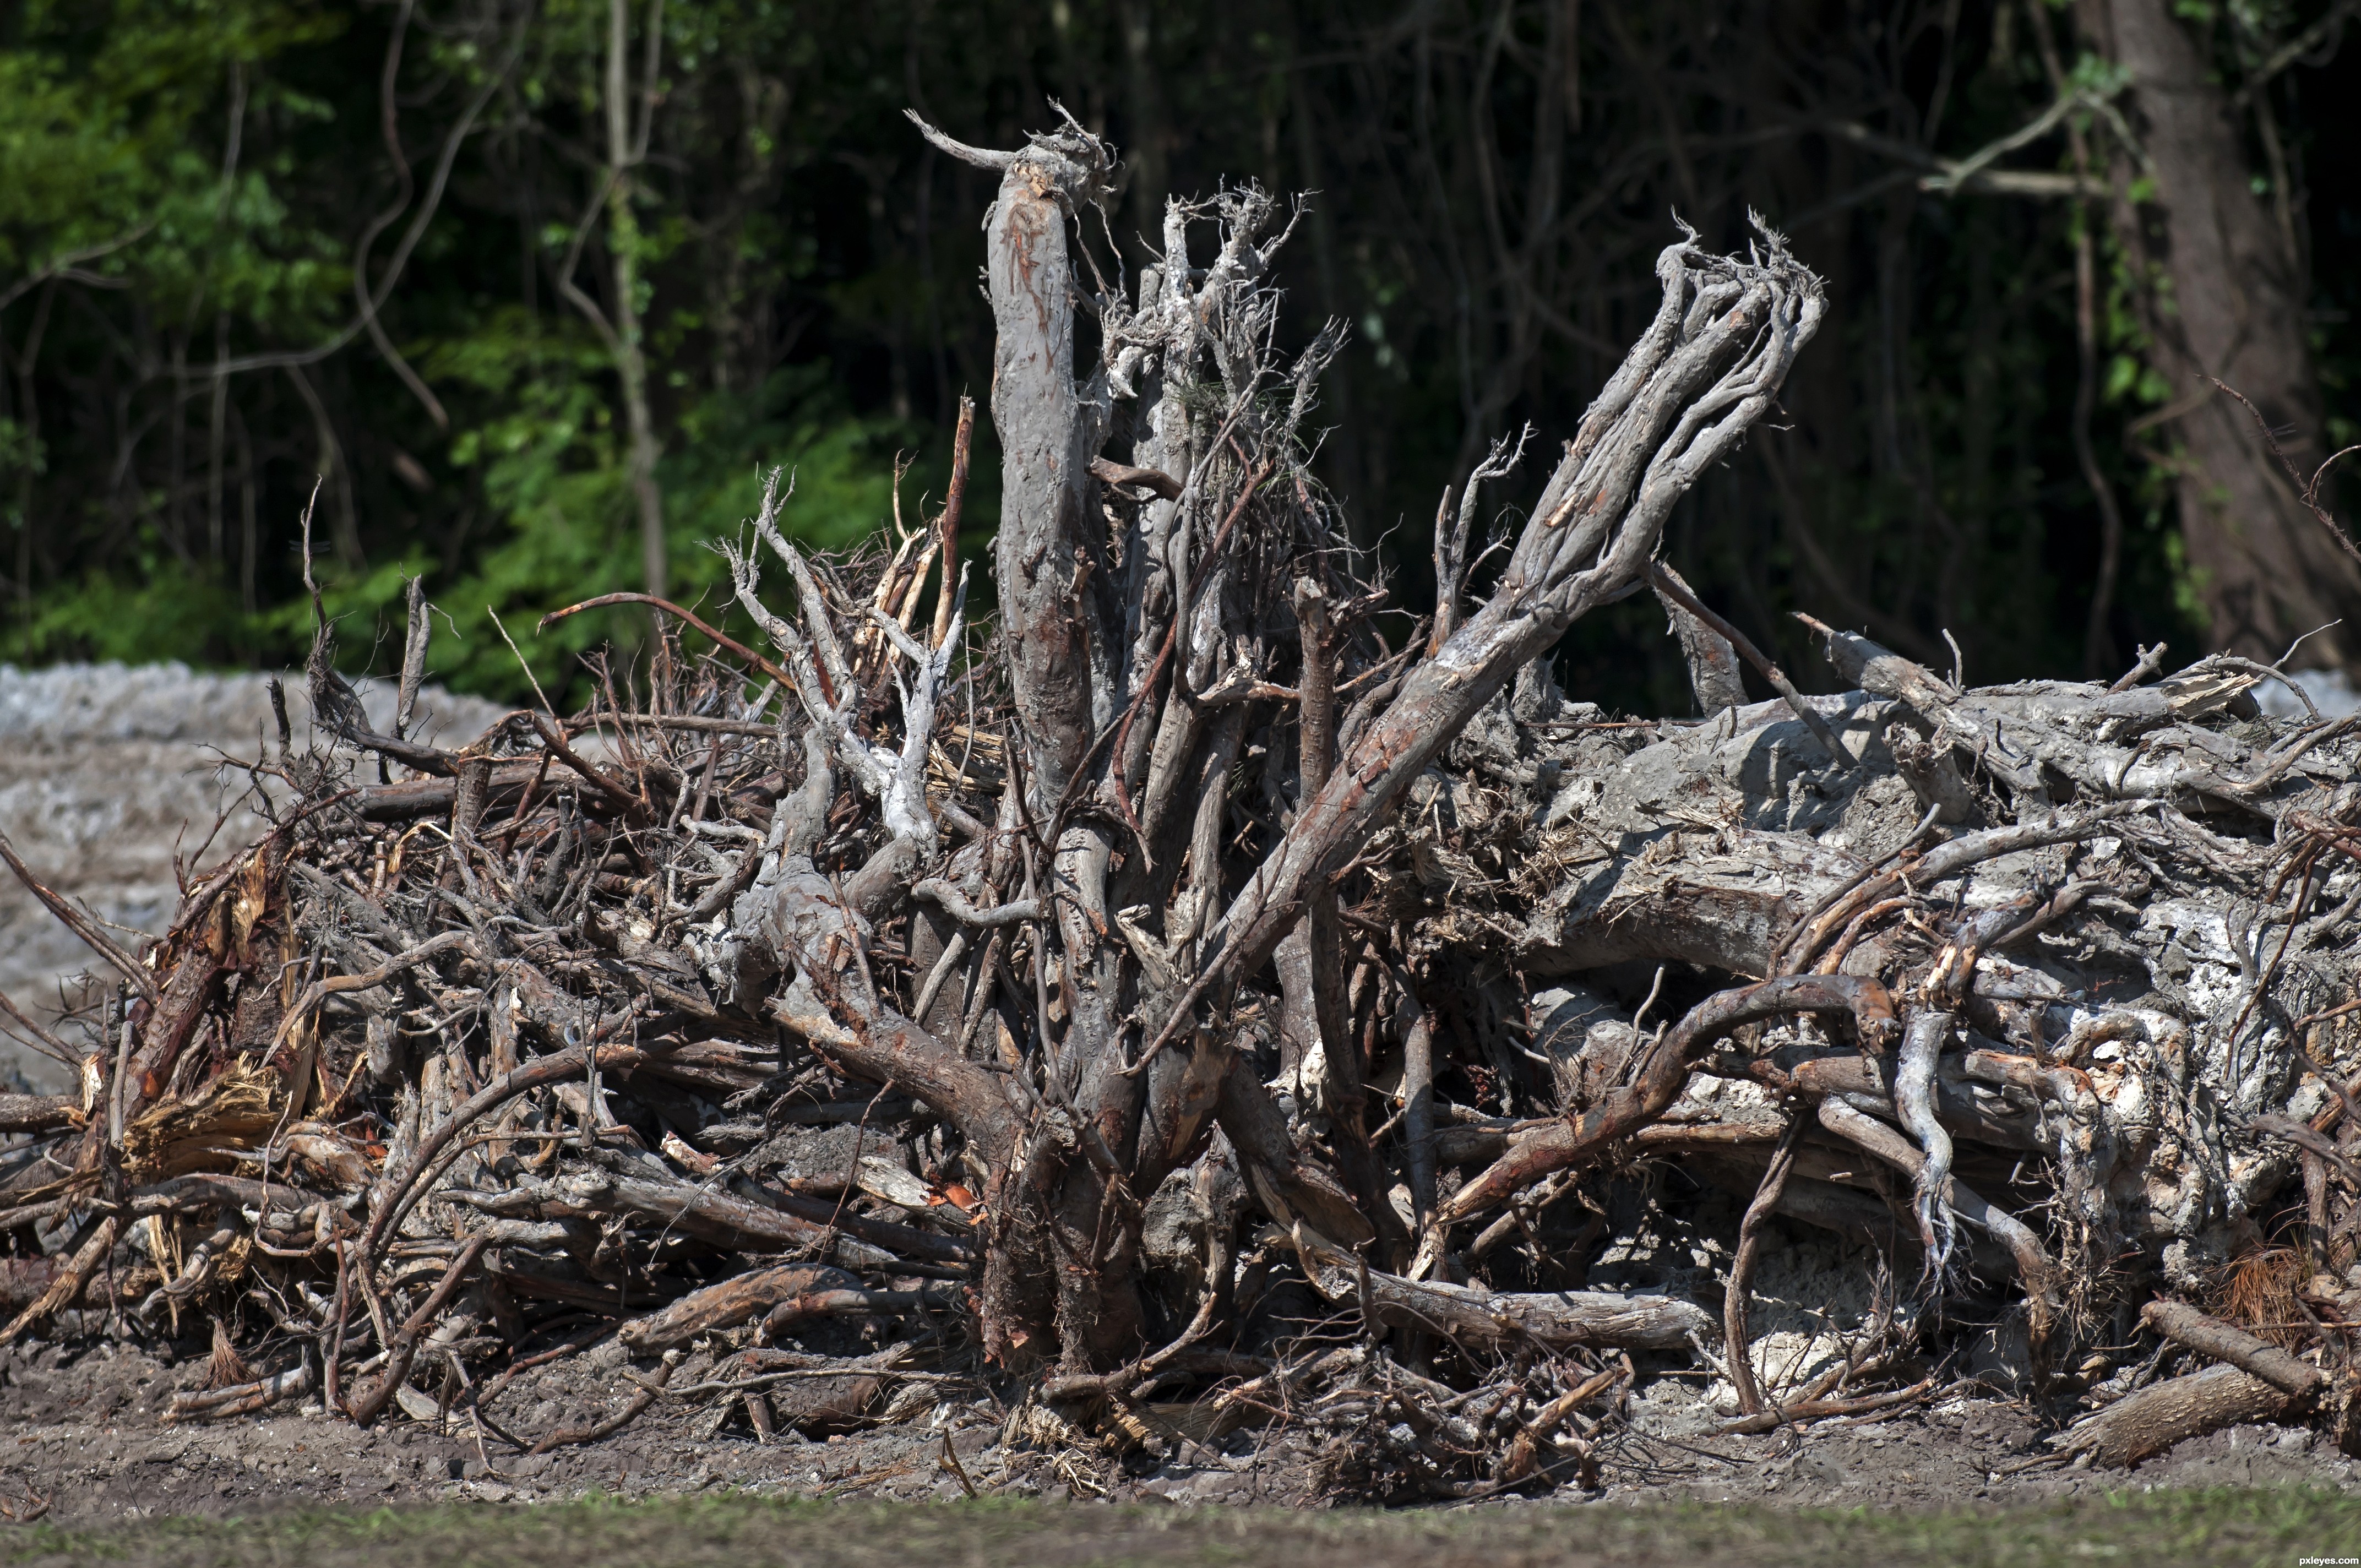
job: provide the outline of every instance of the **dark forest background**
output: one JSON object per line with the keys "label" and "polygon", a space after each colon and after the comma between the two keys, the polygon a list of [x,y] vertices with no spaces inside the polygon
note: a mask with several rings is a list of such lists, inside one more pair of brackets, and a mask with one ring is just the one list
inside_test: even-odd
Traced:
{"label": "dark forest background", "polygon": [[[351,664],[384,669],[398,651],[403,577],[419,574],[442,609],[434,674],[459,687],[516,696],[525,683],[486,612],[497,611],[554,689],[589,641],[642,635],[638,611],[600,611],[528,636],[540,612],[598,593],[650,587],[718,608],[720,561],[704,547],[751,512],[767,465],[795,468],[791,526],[822,544],[853,541],[890,515],[897,453],[907,519],[940,499],[958,397],[988,395],[994,343],[977,278],[991,178],[936,154],[902,117],[907,106],[971,144],[1016,146],[1060,104],[1122,149],[1127,181],[1097,253],[1143,262],[1167,199],[1246,180],[1312,195],[1283,263],[1297,343],[1340,316],[1351,343],[1325,385],[1320,471],[1422,607],[1432,517],[1495,437],[1532,422],[1536,455],[1489,501],[1519,506],[1657,298],[1651,262],[1684,218],[1714,247],[1742,247],[1756,209],[1828,280],[1833,308],[1771,432],[1684,503],[1667,551],[1708,600],[1815,683],[1789,609],[1803,608],[1948,667],[1954,640],[1971,680],[2118,673],[2146,642],[2279,655],[2295,632],[2361,605],[2361,582],[2201,370],[2252,394],[2304,471],[2361,436],[2361,72],[2345,38],[2355,0],[1256,0],[809,4],[745,0],[0,0],[0,657],[285,665],[308,644],[298,522],[318,476],[315,565]],[[1684,665],[1653,603],[1634,599],[1578,627],[1559,668],[1573,693],[1649,712],[1688,707]],[[998,484],[987,421],[966,526],[972,550],[992,531]],[[2339,628],[2298,658],[2352,664],[2361,641]]]}

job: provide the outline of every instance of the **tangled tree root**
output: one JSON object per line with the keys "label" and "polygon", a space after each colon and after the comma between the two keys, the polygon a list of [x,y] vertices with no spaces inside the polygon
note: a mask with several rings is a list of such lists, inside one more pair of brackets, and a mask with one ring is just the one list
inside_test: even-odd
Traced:
{"label": "tangled tree root", "polygon": [[[768,1437],[903,1418],[956,1388],[995,1387],[1016,1436],[1073,1452],[1182,1453],[1274,1423],[1320,1433],[1333,1486],[1367,1496],[1460,1497],[1599,1478],[1636,1390],[1672,1369],[1710,1372],[1742,1430],[1893,1409],[1955,1388],[1981,1335],[1985,1376],[2071,1428],[2061,1452],[2116,1465],[2227,1420],[2317,1419],[2341,1431],[2361,1280],[2351,1004],[2361,816],[2353,721],[2268,722],[2248,694],[2268,669],[2211,659],[2158,682],[1964,688],[1856,635],[1817,628],[1847,692],[1806,697],[1653,558],[1673,501],[1760,417],[1824,308],[1818,281],[1771,235],[1749,259],[1666,249],[1661,309],[1568,447],[1495,580],[1467,583],[1472,491],[1515,467],[1504,443],[1437,541],[1437,610],[1405,617],[1305,468],[1302,430],[1334,334],[1289,365],[1272,356],[1277,206],[1253,189],[1172,211],[1170,249],[1211,225],[1216,259],[1097,293],[1103,363],[1073,379],[1071,215],[1107,190],[1107,151],[1073,126],[1010,154],[939,144],[1005,175],[989,226],[1003,350],[994,412],[1007,454],[992,635],[969,634],[958,552],[968,418],[946,513],[880,548],[814,562],[779,532],[776,488],[729,564],[756,646],[643,595],[664,629],[641,664],[589,663],[590,707],[515,714],[456,751],[369,729],[320,638],[309,672],[319,743],[286,733],[248,772],[277,828],[189,888],[169,934],[136,956],[42,888],[115,979],[43,1041],[82,1074],[78,1096],[0,1098],[7,1343],[32,1335],[227,1323],[237,1381],[177,1400],[170,1420],[220,1420],[313,1393],[357,1422],[455,1410],[519,1450],[596,1441],[662,1399]],[[1659,588],[1696,663],[1705,720],[1615,718],[1555,689],[1545,654],[1574,618],[1646,584]],[[1872,1307],[1813,1358],[1764,1354],[1752,1306],[1763,1266],[1815,1232],[1838,1236]],[[612,1337],[623,1409],[534,1433],[500,1407],[520,1376]],[[2229,1312],[2223,1271],[2261,1251],[2294,1261],[2270,1342],[2178,1307],[2136,1311],[2159,1287]],[[1741,652],[1780,695],[1748,706],[1732,685]],[[404,699],[423,670],[429,620],[414,603]],[[2169,1355],[2224,1364],[2137,1388]],[[2161,1335],[2146,1369],[2093,1351]],[[793,583],[795,613],[771,609],[764,561]]]}

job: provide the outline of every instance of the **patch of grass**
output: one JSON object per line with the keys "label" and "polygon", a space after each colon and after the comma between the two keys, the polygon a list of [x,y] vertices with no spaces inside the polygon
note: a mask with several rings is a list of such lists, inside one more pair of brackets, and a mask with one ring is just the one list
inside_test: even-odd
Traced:
{"label": "patch of grass", "polygon": [[1533,1506],[1464,1510],[1293,1512],[1242,1508],[1109,1508],[994,1501],[942,1505],[773,1500],[737,1496],[633,1504],[606,1498],[524,1508],[463,1504],[415,1510],[302,1513],[223,1521],[170,1520],[85,1530],[36,1526],[0,1537],[0,1568],[107,1562],[140,1568],[1072,1568],[1090,1563],[1168,1568],[1279,1563],[1296,1568],[1517,1568],[1543,1564],[1712,1564],[1716,1568],[1910,1564],[1941,1568],[2023,1568],[2108,1562],[2293,1565],[2300,1557],[2361,1555],[2361,1501],[2322,1490],[2220,1490],[2113,1494],[2039,1505],[1927,1513],[1774,1509],[1753,1505]]}

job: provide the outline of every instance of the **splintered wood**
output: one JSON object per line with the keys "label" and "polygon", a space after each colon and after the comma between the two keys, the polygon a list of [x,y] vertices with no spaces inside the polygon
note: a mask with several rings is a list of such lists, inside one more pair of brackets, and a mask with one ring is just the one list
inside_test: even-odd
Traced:
{"label": "splintered wood", "polygon": [[[1742,259],[1675,243],[1657,261],[1662,300],[1512,536],[1470,561],[1471,499],[1438,543],[1439,611],[1409,615],[1305,466],[1334,330],[1281,361],[1271,267],[1293,224],[1256,188],[1170,208],[1163,264],[1117,285],[1075,220],[1112,188],[1107,148],[1072,124],[1009,154],[935,141],[1002,178],[988,220],[1003,487],[989,622],[970,618],[961,536],[968,421],[945,514],[845,558],[810,559],[778,527],[783,478],[726,555],[742,636],[643,595],[656,634],[586,666],[586,707],[518,711],[456,751],[368,730],[322,635],[308,674],[325,745],[279,743],[249,764],[273,830],[190,888],[167,937],[136,955],[57,899],[115,978],[112,1000],[38,1036],[82,1073],[78,1096],[0,1096],[5,1340],[122,1332],[215,1335],[215,1387],[175,1402],[170,1420],[218,1420],[312,1397],[357,1421],[461,1417],[518,1451],[596,1441],[661,1404],[752,1437],[842,1431],[992,1394],[1015,1443],[1185,1456],[1278,1424],[1315,1433],[1334,1491],[1399,1499],[1587,1485],[1645,1456],[1629,1412],[1671,1375],[1700,1374],[1731,1431],[1883,1416],[1980,1383],[2054,1425],[2058,1458],[2127,1463],[2224,1419],[2346,1420],[2361,1287],[2353,921],[2361,898],[2355,721],[2260,718],[2257,664],[2204,660],[2152,684],[1962,686],[1855,635],[1815,624],[1845,692],[1808,697],[1655,559],[1673,504],[1763,416],[1827,307],[1819,282],[1767,229]],[[1547,655],[1574,620],[1653,585],[1697,666],[1704,720],[1615,718],[1557,690]],[[533,1430],[505,1400],[542,1365],[598,1346],[627,1399]],[[1814,1247],[1851,1317],[1801,1334],[1765,1283]],[[1088,295],[1099,362],[1076,367],[1075,302]],[[1504,442],[1469,485],[1506,483],[1523,444]],[[1777,701],[1744,703],[1739,655],[1773,681]],[[401,667],[414,685],[432,620],[420,606]]]}

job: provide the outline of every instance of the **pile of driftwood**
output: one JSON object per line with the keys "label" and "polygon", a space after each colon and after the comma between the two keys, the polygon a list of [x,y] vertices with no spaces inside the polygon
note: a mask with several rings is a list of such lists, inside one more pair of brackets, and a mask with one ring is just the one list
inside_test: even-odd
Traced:
{"label": "pile of driftwood", "polygon": [[[2261,664],[2217,657],[2160,680],[2160,647],[2119,682],[1971,688],[1848,633],[1817,627],[1844,695],[1806,697],[1657,557],[1671,507],[1761,419],[1825,309],[1820,283],[1769,232],[1748,258],[1664,250],[1661,304],[1512,535],[1481,551],[1478,489],[1508,478],[1523,447],[1505,443],[1437,516],[1433,612],[1404,613],[1305,465],[1329,332],[1290,362],[1272,348],[1281,210],[1252,188],[1170,211],[1164,264],[1130,280],[1079,237],[1114,174],[1105,148],[1071,125],[1011,154],[936,143],[1003,176],[988,221],[1004,485],[989,630],[970,626],[958,548],[971,417],[942,514],[844,560],[807,560],[776,527],[777,491],[727,553],[746,641],[658,600],[645,658],[593,665],[589,708],[523,710],[456,751],[406,734],[430,624],[414,597],[393,733],[373,733],[320,641],[310,669],[316,745],[289,732],[251,770],[277,828],[189,891],[170,934],[139,955],[48,894],[114,972],[113,1001],[55,1030],[15,1019],[82,1074],[78,1097],[0,1100],[0,1219],[12,1315],[0,1337],[212,1325],[218,1387],[178,1400],[175,1419],[216,1419],[307,1396],[361,1422],[453,1409],[521,1448],[590,1440],[665,1398],[770,1432],[833,1431],[923,1411],[955,1384],[1004,1400],[1013,1439],[1174,1453],[1249,1425],[1313,1432],[1336,1487],[1399,1498],[1594,1481],[1639,1385],[1701,1372],[1739,1429],[1895,1410],[1983,1380],[2059,1427],[2058,1455],[2123,1464],[2232,1420],[2345,1419],[2361,1301],[2353,923],[2361,898],[2355,722],[2260,718]],[[1631,593],[1654,593],[1688,652],[1703,719],[1618,719],[1556,690],[1547,655],[1572,620]],[[1763,1355],[1748,1321],[1763,1257],[1832,1234],[1876,1304],[1817,1361]],[[531,1368],[610,1339],[642,1365],[627,1408],[556,1431],[520,1431],[500,1399]]]}

